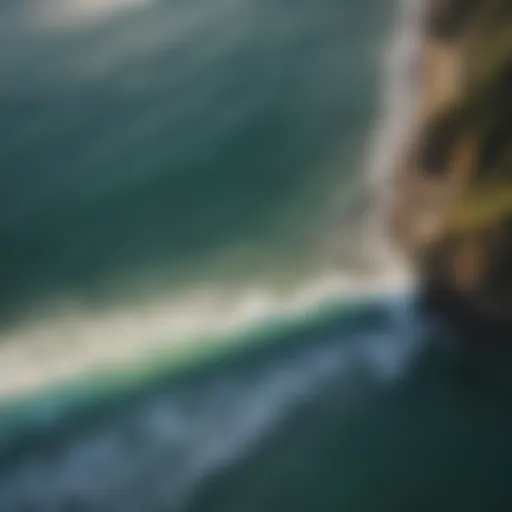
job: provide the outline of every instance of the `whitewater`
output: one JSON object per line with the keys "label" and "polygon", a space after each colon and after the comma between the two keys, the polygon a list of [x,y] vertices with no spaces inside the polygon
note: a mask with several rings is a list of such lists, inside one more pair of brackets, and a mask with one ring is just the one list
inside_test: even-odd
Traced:
{"label": "whitewater", "polygon": [[[101,311],[91,311],[77,298],[70,296],[51,301],[26,315],[22,322],[4,329],[0,334],[0,393],[5,396],[26,392],[102,368],[117,368],[128,365],[134,366],[152,352],[163,347],[187,346],[208,338],[230,337],[271,318],[298,317],[317,304],[365,295],[392,293],[401,290],[405,293],[411,282],[404,266],[390,251],[383,237],[380,222],[379,198],[386,186],[386,179],[409,123],[414,101],[411,72],[419,44],[417,26],[419,2],[403,1],[400,5],[391,40],[382,50],[382,92],[380,119],[373,130],[375,134],[366,145],[366,176],[356,194],[363,198],[369,194],[375,199],[373,206],[349,221],[363,231],[362,249],[372,256],[371,269],[362,275],[335,267],[317,270],[308,283],[301,283],[281,292],[268,285],[220,286],[191,285],[188,292],[143,296],[137,304],[124,305],[114,303]],[[95,2],[90,5],[90,16],[110,15],[118,9],[142,8],[141,2]],[[78,16],[89,4],[68,2],[68,10]],[[67,9],[51,7],[66,19]],[[324,238],[336,236],[336,232],[328,231]]]}

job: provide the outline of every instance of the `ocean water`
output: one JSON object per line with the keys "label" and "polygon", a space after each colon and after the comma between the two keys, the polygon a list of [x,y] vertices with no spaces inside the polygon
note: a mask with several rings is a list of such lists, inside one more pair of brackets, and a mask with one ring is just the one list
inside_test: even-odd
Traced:
{"label": "ocean water", "polygon": [[136,360],[150,346],[173,343],[182,347],[187,339],[240,328],[279,310],[305,308],[326,295],[395,281],[377,259],[379,248],[368,233],[374,162],[377,134],[392,132],[392,118],[399,118],[400,104],[388,113],[387,55],[395,33],[406,25],[403,8],[395,1],[370,0],[357,4],[328,0],[290,4],[274,0],[217,0],[211,3],[146,0],[36,0],[1,3],[0,100],[0,337],[3,342],[0,389],[7,393],[22,391],[128,358]]}
{"label": "ocean water", "polygon": [[299,0],[30,0],[0,2],[0,511],[219,512],[345,510],[356,511],[507,510],[512,498],[506,486],[511,473],[507,381],[490,378],[502,360],[489,353],[482,369],[479,355],[461,353],[455,339],[422,315],[387,254],[373,222],[372,205],[391,164],[395,142],[403,135],[411,103],[410,54],[416,47],[415,3],[390,0]]}
{"label": "ocean water", "polygon": [[393,2],[369,1],[356,5],[331,1],[299,2],[217,0],[213,2],[81,0],[47,0],[4,4],[2,18],[1,144],[0,149],[1,184],[2,274],[1,308],[7,316],[67,299],[89,304],[152,293],[189,289],[192,282],[213,285],[232,282],[284,279],[293,281],[320,270],[322,236],[340,224],[345,210],[358,210],[361,199],[360,181],[368,149],[367,136],[379,112],[382,48],[393,21]]}

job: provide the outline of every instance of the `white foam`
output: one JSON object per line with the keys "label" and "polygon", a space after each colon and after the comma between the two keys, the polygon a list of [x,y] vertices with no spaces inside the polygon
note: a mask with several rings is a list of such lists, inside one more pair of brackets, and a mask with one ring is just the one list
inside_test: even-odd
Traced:
{"label": "white foam", "polygon": [[95,23],[126,12],[148,6],[154,0],[41,0],[38,6],[38,15],[43,23],[49,26],[63,26]]}
{"label": "white foam", "polygon": [[394,172],[394,168],[410,131],[417,102],[416,66],[422,42],[420,22],[424,3],[420,0],[396,0],[398,6],[396,24],[390,45],[386,47],[383,53],[382,62],[385,67],[382,110],[376,132],[374,147],[370,157],[368,179],[370,188],[379,200],[375,209],[368,235],[380,258],[381,264],[397,271],[403,267],[403,262],[398,261],[384,238],[383,219],[383,207],[389,199],[390,187]]}
{"label": "white foam", "polygon": [[151,350],[176,344],[181,346],[196,342],[198,338],[232,334],[238,329],[244,329],[265,319],[295,315],[310,308],[323,299],[335,298],[402,288],[404,284],[399,275],[383,274],[374,278],[356,279],[349,276],[332,274],[312,281],[307,285],[285,295],[279,295],[269,289],[249,289],[232,294],[225,290],[196,290],[185,296],[146,299],[136,306],[113,307],[102,313],[92,312],[75,301],[69,300],[43,318],[29,320],[0,334],[0,395],[22,392],[88,372],[98,367],[113,366],[135,362]]}

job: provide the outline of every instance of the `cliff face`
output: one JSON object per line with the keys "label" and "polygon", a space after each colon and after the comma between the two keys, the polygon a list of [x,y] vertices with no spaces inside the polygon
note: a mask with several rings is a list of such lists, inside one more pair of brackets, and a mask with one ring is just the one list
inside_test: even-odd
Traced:
{"label": "cliff face", "polygon": [[417,80],[419,91],[412,136],[405,144],[396,169],[393,196],[388,214],[389,233],[395,245],[419,271],[428,303],[443,311],[450,318],[461,320],[464,325],[478,326],[488,333],[488,328],[511,329],[512,323],[512,0],[426,0],[423,24],[424,41],[420,58]]}

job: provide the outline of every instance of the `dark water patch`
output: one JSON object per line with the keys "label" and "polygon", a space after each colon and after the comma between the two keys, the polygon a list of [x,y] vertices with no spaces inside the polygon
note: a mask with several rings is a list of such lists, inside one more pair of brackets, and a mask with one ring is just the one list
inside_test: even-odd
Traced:
{"label": "dark water patch", "polygon": [[348,407],[342,378],[319,395],[315,395],[248,456],[231,467],[211,474],[186,511],[211,511],[352,510],[356,511],[393,510],[445,511],[461,509],[475,511],[507,509],[512,501],[509,485],[511,444],[509,433],[512,417],[504,401],[499,404],[478,392],[478,383],[466,380],[457,365],[438,339],[433,344],[434,349],[425,351],[409,369],[404,379],[398,379],[390,385],[370,387],[363,379],[356,387],[354,402]]}

